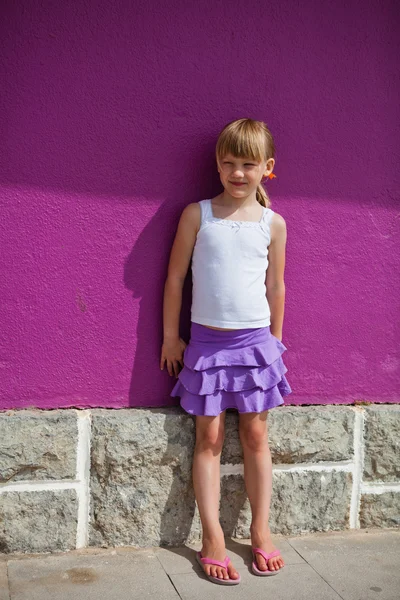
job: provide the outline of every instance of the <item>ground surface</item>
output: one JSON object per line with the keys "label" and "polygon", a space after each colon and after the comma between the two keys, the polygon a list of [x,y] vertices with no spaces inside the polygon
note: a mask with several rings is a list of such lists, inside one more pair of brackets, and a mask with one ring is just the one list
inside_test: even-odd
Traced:
{"label": "ground surface", "polygon": [[150,597],[159,600],[201,600],[228,599],[259,600],[264,599],[285,600],[400,600],[400,532],[392,530],[372,531],[318,534],[287,538],[275,536],[274,540],[286,562],[285,568],[276,576],[267,578],[255,577],[250,570],[250,556],[249,541],[227,540],[228,553],[241,575],[241,583],[234,587],[224,587],[211,583],[202,575],[201,568],[195,561],[193,549],[199,546],[137,550],[132,548],[92,549],[45,555],[0,555],[0,600],[97,600],[101,598],[121,600],[143,600]]}

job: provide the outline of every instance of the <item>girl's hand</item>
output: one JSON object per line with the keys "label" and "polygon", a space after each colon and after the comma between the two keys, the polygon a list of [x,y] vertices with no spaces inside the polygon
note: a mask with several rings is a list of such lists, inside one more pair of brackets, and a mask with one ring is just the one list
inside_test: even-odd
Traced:
{"label": "girl's hand", "polygon": [[181,338],[177,338],[173,340],[165,340],[162,346],[160,367],[163,371],[166,362],[169,375],[171,376],[175,375],[177,379],[180,370],[179,365],[183,369],[183,354],[185,349],[187,345]]}

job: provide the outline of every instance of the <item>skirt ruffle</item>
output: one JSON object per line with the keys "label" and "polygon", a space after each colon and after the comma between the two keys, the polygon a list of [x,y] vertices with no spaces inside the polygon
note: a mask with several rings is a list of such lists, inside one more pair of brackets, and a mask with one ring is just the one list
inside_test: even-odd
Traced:
{"label": "skirt ruffle", "polygon": [[184,366],[179,375],[178,380],[171,393],[172,397],[180,397],[180,402],[185,411],[194,415],[216,416],[228,408],[233,408],[242,413],[251,412],[260,412],[271,409],[284,403],[283,397],[291,393],[291,388],[285,376],[287,369],[282,360],[282,355],[286,350],[284,344],[271,334],[269,327],[262,328],[231,331],[221,331],[213,330],[192,322],[192,336],[184,354]]}
{"label": "skirt ruffle", "polygon": [[184,363],[187,367],[194,371],[201,371],[215,367],[224,366],[240,366],[253,367],[268,366],[278,359],[287,348],[279,340],[270,334],[263,342],[261,347],[257,344],[242,348],[233,346],[216,351],[215,347],[204,349],[204,344],[189,344],[185,350]]}

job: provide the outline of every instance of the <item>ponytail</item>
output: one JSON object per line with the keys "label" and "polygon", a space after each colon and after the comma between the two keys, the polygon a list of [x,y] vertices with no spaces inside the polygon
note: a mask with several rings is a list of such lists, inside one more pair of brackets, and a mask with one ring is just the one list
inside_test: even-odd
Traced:
{"label": "ponytail", "polygon": [[271,203],[268,195],[265,189],[261,183],[257,186],[256,197],[256,198],[259,203],[262,206],[266,208],[270,207]]}

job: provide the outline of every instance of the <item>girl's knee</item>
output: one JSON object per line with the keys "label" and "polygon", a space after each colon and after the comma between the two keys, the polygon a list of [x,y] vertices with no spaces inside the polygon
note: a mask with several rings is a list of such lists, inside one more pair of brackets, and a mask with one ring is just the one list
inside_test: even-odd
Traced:
{"label": "girl's knee", "polygon": [[222,420],[213,420],[209,422],[198,423],[196,429],[196,448],[203,450],[211,450],[215,453],[220,453],[222,450],[225,434],[224,424]]}
{"label": "girl's knee", "polygon": [[239,432],[242,446],[254,452],[264,450],[268,448],[268,439],[267,428],[265,423],[252,423],[245,426],[239,426]]}

